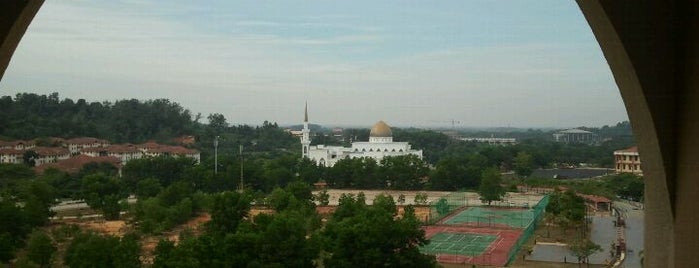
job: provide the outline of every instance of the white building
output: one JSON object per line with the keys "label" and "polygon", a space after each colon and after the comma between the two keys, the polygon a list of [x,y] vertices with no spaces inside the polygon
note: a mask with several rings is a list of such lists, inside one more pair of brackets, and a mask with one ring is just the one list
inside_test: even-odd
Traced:
{"label": "white building", "polygon": [[588,131],[580,129],[568,129],[566,130],[560,131],[553,134],[554,139],[556,142],[571,143],[578,143],[593,144],[599,142],[599,137],[595,133]]}
{"label": "white building", "polygon": [[310,131],[308,127],[308,114],[306,109],[301,140],[303,157],[308,158],[317,163],[318,165],[331,167],[341,159],[352,158],[370,157],[379,162],[385,157],[391,156],[415,155],[422,159],[422,150],[414,150],[408,142],[395,142],[393,141],[391,128],[383,121],[377,122],[372,128],[370,134],[369,142],[353,142],[351,147],[331,146],[320,145],[310,146]]}
{"label": "white building", "polygon": [[36,166],[38,166],[49,163],[55,163],[59,161],[69,159],[71,155],[71,153],[68,149],[60,147],[36,147],[31,150],[36,153],[37,157],[34,160]]}
{"label": "white building", "polygon": [[485,138],[481,137],[462,137],[464,138],[459,138],[459,140],[468,142],[472,142],[485,143],[492,145],[513,145],[517,143],[516,139],[514,138],[501,138],[489,137]]}
{"label": "white building", "polygon": [[22,164],[24,160],[23,159],[24,151],[12,148],[6,149],[8,148],[2,148],[4,149],[0,149],[0,163],[5,164]]}
{"label": "white building", "polygon": [[85,148],[81,150],[81,154],[87,155],[92,157],[109,156],[114,157],[120,159],[121,163],[125,164],[132,160],[139,159],[143,157],[143,152],[135,146],[130,144],[123,145],[111,145],[103,147],[95,147]]}
{"label": "white building", "polygon": [[6,149],[23,150],[27,150],[36,147],[34,141],[15,140],[13,141],[4,141],[0,140],[0,149]]}
{"label": "white building", "polygon": [[79,154],[82,150],[86,148],[105,147],[109,145],[108,141],[100,139],[88,137],[84,137],[80,138],[77,138],[66,140],[65,143],[69,150],[71,154],[76,155],[74,154]]}

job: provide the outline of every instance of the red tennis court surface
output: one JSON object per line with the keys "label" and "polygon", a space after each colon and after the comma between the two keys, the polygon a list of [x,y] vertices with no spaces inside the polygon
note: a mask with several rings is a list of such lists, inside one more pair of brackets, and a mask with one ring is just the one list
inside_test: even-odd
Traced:
{"label": "red tennis court surface", "polygon": [[475,256],[470,256],[436,253],[437,261],[443,263],[450,263],[457,264],[466,263],[479,265],[504,266],[508,263],[508,254],[510,250],[515,244],[522,233],[522,230],[514,229],[497,229],[477,228],[462,226],[433,225],[423,227],[425,231],[425,236],[429,239],[438,233],[485,234],[498,236],[484,251],[481,255]]}

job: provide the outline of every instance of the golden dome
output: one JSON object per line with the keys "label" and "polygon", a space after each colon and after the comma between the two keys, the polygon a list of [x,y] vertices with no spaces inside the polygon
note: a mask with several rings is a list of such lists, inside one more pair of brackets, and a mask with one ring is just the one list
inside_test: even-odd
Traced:
{"label": "golden dome", "polygon": [[380,121],[373,126],[370,132],[370,137],[392,137],[392,132],[390,126],[385,123],[386,122]]}

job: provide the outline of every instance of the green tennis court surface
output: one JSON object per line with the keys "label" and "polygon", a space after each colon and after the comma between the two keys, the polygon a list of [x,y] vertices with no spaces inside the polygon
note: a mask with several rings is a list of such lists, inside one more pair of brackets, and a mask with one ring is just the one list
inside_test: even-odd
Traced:
{"label": "green tennis court surface", "polygon": [[504,210],[479,207],[472,207],[462,211],[443,222],[446,224],[451,225],[466,224],[482,226],[490,226],[505,225],[514,228],[525,228],[532,222],[534,215],[533,211],[529,210]]}
{"label": "green tennis court surface", "polygon": [[470,256],[480,256],[497,237],[496,235],[461,233],[454,233],[440,232],[431,237],[428,245],[421,247],[421,252],[428,254],[448,254]]}

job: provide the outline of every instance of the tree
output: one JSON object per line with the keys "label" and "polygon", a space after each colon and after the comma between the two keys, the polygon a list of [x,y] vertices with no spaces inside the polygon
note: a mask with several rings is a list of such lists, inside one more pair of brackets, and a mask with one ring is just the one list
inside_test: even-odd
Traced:
{"label": "tree", "polygon": [[435,261],[434,256],[423,255],[419,251],[419,247],[427,243],[419,221],[415,218],[414,209],[410,206],[406,207],[403,217],[399,219],[395,217],[397,213],[395,203],[391,197],[380,195],[375,198],[373,207],[364,205],[364,201],[349,195],[343,195],[336,213],[341,211],[341,215],[333,215],[322,232],[324,249],[329,253],[329,257],[323,261],[325,267],[435,267]]}
{"label": "tree", "polygon": [[595,253],[595,252],[602,251],[601,247],[593,242],[587,238],[576,241],[570,245],[569,244],[569,249],[573,255],[577,257],[579,266],[583,259],[587,263],[587,267],[589,267],[589,256]]}
{"label": "tree", "polygon": [[506,193],[505,189],[501,185],[501,176],[497,169],[493,168],[489,168],[484,171],[482,177],[481,183],[478,192],[480,196],[480,200],[484,203],[487,203],[489,207],[492,201],[501,201]]}
{"label": "tree", "polygon": [[522,151],[517,154],[517,155],[514,160],[514,170],[517,175],[521,177],[527,177],[532,174],[533,164],[533,160],[531,155],[526,152]]}
{"label": "tree", "polygon": [[394,156],[384,157],[381,161],[381,165],[379,166],[380,174],[379,178],[387,181],[392,189],[407,190],[414,190],[422,188],[422,184],[421,179],[427,176],[428,170],[426,163],[421,159],[414,155],[406,155],[402,156]]}
{"label": "tree", "polygon": [[112,177],[108,177],[102,174],[95,174],[84,177],[82,181],[82,196],[91,208],[102,210],[104,218],[111,221],[119,218],[119,213],[121,209],[119,202],[121,198],[126,197],[125,193],[121,191],[120,185],[117,179]]}
{"label": "tree", "polygon": [[215,113],[213,114],[209,114],[208,118],[209,122],[209,127],[216,130],[221,131],[228,127],[228,124],[226,120],[225,116],[219,113]]}
{"label": "tree", "polygon": [[47,234],[43,232],[38,230],[34,230],[30,235],[28,239],[26,250],[26,257],[34,263],[42,267],[50,267],[51,261],[52,256],[57,249],[53,243],[51,238]]}
{"label": "tree", "polygon": [[162,191],[162,187],[157,179],[153,178],[148,178],[138,182],[137,184],[135,194],[138,199],[153,197],[157,195]]}
{"label": "tree", "polygon": [[319,202],[319,204],[323,206],[327,206],[329,204],[329,200],[330,196],[327,191],[328,190],[323,190],[319,192],[314,196],[314,200]]}
{"label": "tree", "polygon": [[406,200],[405,199],[405,195],[401,193],[398,197],[397,200],[398,203],[402,205],[403,204],[404,204]]}
{"label": "tree", "polygon": [[128,235],[121,238],[110,236],[104,236],[90,232],[77,234],[74,238],[66,250],[64,257],[64,263],[70,267],[118,267],[122,268],[135,267],[140,267],[140,247],[135,237]]}
{"label": "tree", "polygon": [[445,215],[448,214],[450,209],[447,199],[443,198],[440,198],[436,205],[437,212],[441,215]]}
{"label": "tree", "polygon": [[585,204],[583,198],[577,195],[571,189],[563,193],[557,190],[550,195],[549,203],[546,208],[547,214],[550,214],[549,218],[554,220],[557,224],[563,228],[564,234],[570,225],[581,225],[585,219],[586,211]]}
{"label": "tree", "polygon": [[428,197],[426,193],[417,193],[414,198],[414,204],[419,205],[426,205],[428,200]]}
{"label": "tree", "polygon": [[211,210],[211,220],[209,224],[209,229],[213,231],[224,233],[233,233],[237,230],[238,226],[243,219],[249,215],[251,197],[248,195],[235,192],[223,192],[214,195],[213,200],[213,204]]}
{"label": "tree", "polygon": [[33,150],[28,150],[24,152],[23,157],[23,163],[31,167],[34,167],[36,161],[34,161],[38,158],[38,154]]}

